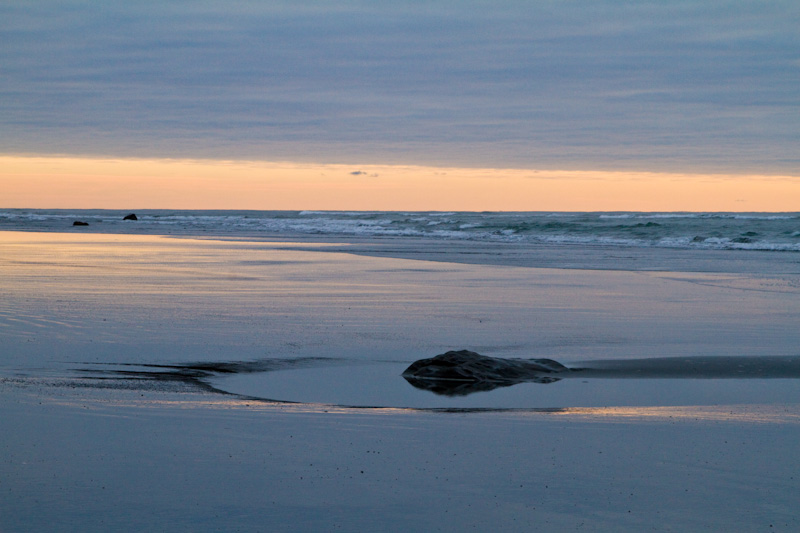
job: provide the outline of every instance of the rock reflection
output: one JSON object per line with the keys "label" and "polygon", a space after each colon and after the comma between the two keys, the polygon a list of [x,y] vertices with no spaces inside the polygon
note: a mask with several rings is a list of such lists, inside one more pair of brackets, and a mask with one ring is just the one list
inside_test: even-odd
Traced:
{"label": "rock reflection", "polygon": [[406,381],[416,388],[429,391],[439,395],[455,397],[458,396],[466,396],[478,392],[487,392],[499,388],[511,386],[523,382],[529,382],[545,384],[556,382],[560,378],[543,377],[513,381],[464,381],[437,379],[420,379],[408,376],[403,376]]}

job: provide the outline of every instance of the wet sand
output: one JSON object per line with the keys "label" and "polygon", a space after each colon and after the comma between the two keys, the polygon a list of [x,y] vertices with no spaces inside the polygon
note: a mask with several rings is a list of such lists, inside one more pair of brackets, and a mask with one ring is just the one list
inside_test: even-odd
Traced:
{"label": "wet sand", "polygon": [[621,259],[615,270],[564,269],[559,248],[550,259],[522,249],[551,268],[530,267],[518,252],[508,265],[459,260],[464,246],[436,250],[436,260],[378,257],[406,240],[343,244],[175,239],[143,235],[91,235],[1,232],[0,237],[0,334],[4,342],[0,365],[0,451],[0,531],[197,530],[289,531],[366,530],[671,530],[792,531],[800,526],[796,504],[800,489],[800,395],[794,379],[782,380],[782,397],[709,398],[687,406],[655,403],[646,386],[636,389],[627,405],[548,404],[548,398],[518,408],[406,409],[394,404],[375,409],[306,402],[284,403],[233,394],[224,385],[229,377],[302,372],[303,361],[328,360],[406,364],[453,349],[469,349],[495,357],[546,357],[562,362],[727,356],[796,356],[800,345],[797,261],[792,254],[775,254],[769,262],[750,255],[746,267],[692,268],[692,258],[671,258],[685,270],[637,270]]}

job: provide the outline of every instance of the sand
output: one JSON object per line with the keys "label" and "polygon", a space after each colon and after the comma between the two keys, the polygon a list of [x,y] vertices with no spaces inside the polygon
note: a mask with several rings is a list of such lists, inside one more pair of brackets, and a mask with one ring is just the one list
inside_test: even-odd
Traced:
{"label": "sand", "polygon": [[[170,238],[162,236],[1,232],[0,237],[0,396],[0,531],[212,530],[269,531],[654,530],[794,531],[800,527],[800,457],[800,381],[782,379],[773,396],[752,391],[737,401],[711,393],[690,403],[654,400],[646,379],[619,401],[590,406],[579,399],[552,407],[559,388],[518,395],[518,409],[405,409],[393,404],[371,409],[309,402],[276,403],[222,393],[230,380],[223,374],[197,380],[147,379],[148,373],[192,366],[323,358],[346,363],[407,363],[452,349],[469,349],[495,357],[547,357],[566,363],[585,360],[707,356],[796,356],[800,340],[800,278],[793,253],[720,258],[716,263],[675,253],[660,259],[643,251],[613,262],[620,250],[598,249],[571,255],[565,250],[518,249],[506,263],[489,253],[465,254],[464,245],[444,245],[409,259],[414,242],[387,239],[354,243]],[[593,254],[601,270],[587,269]]]}

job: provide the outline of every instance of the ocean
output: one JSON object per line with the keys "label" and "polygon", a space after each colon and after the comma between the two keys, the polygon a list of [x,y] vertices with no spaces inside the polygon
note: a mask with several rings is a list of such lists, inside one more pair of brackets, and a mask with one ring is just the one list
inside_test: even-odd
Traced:
{"label": "ocean", "polygon": [[[800,252],[800,213],[701,213],[598,212],[586,213],[555,212],[377,212],[311,211],[190,211],[148,210],[136,212],[137,222],[123,221],[127,211],[93,210],[47,210],[7,209],[0,211],[0,230],[61,231],[195,235],[287,236],[298,235],[338,237],[398,237],[470,242],[511,243],[703,250],[751,250],[777,252]],[[72,228],[73,221],[87,222],[89,226]]]}

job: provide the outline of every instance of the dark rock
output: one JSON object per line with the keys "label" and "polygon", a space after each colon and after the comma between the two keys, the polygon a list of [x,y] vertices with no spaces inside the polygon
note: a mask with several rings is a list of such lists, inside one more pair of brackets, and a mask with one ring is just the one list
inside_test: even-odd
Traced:
{"label": "dark rock", "polygon": [[418,360],[409,366],[401,375],[413,386],[446,395],[465,395],[474,392],[483,391],[524,382],[551,383],[560,380],[553,375],[571,370],[552,359],[502,359],[488,357],[466,350],[448,352],[432,358]]}
{"label": "dark rock", "polygon": [[73,224],[73,226],[89,226],[89,223],[82,221],[74,221]]}
{"label": "dark rock", "polygon": [[137,221],[138,219],[137,215],[133,213],[130,213],[123,218],[123,220],[128,220]]}

